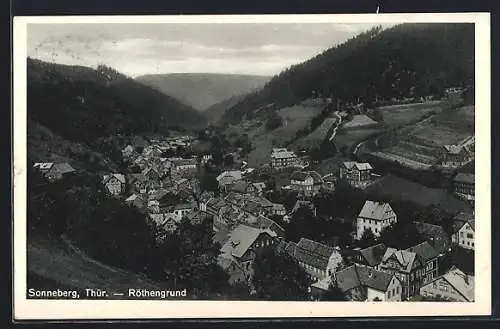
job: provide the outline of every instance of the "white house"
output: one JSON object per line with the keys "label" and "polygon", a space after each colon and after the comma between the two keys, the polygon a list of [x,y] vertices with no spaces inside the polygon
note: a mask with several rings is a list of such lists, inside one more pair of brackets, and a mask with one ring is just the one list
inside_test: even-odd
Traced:
{"label": "white house", "polygon": [[461,213],[454,217],[452,240],[452,243],[456,244],[464,248],[474,250],[475,248],[475,225],[474,214]]}
{"label": "white house", "polygon": [[371,230],[375,237],[379,237],[381,230],[397,222],[397,217],[395,213],[391,207],[388,203],[378,202],[367,200],[358,216],[356,224],[357,237],[358,241],[362,236],[365,230]]}

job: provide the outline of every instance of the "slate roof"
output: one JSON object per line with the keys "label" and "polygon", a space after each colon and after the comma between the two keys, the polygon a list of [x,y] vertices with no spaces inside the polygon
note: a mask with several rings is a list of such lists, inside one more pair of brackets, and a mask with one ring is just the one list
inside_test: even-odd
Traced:
{"label": "slate roof", "polygon": [[454,182],[465,183],[474,184],[475,182],[475,175],[471,173],[458,173],[453,180]]}
{"label": "slate roof", "polygon": [[326,270],[330,256],[335,252],[336,252],[335,248],[322,244],[306,238],[301,238],[299,242],[298,242],[294,251],[293,257],[298,261],[319,269]]}
{"label": "slate roof", "polygon": [[426,241],[411,247],[405,250],[412,252],[415,252],[422,262],[423,263],[425,263],[430,260],[439,256],[439,253]]}
{"label": "slate roof", "polygon": [[335,273],[335,277],[338,287],[344,292],[345,292],[358,287],[368,287],[385,293],[394,275],[387,272],[374,269],[370,267],[355,264]]}
{"label": "slate roof", "polygon": [[380,243],[363,249],[361,249],[358,251],[367,263],[368,265],[373,267],[378,265],[381,262],[387,248],[384,244]]}
{"label": "slate roof", "polygon": [[383,220],[387,219],[389,215],[393,215],[391,206],[387,203],[382,202],[378,202],[367,200],[364,205],[359,214],[358,217],[366,218],[376,220]]}

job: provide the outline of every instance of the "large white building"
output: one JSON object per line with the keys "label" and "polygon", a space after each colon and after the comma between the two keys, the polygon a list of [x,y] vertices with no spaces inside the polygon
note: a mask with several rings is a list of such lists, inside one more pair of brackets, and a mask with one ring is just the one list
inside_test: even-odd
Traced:
{"label": "large white building", "polygon": [[297,163],[297,155],[292,151],[290,151],[285,148],[275,148],[272,150],[271,157],[271,166],[276,169],[291,167],[295,166]]}
{"label": "large white building", "polygon": [[356,236],[358,240],[361,238],[365,230],[371,230],[375,237],[379,237],[382,230],[387,227],[397,222],[397,217],[395,213],[391,207],[388,203],[379,202],[367,200],[358,216],[356,224]]}

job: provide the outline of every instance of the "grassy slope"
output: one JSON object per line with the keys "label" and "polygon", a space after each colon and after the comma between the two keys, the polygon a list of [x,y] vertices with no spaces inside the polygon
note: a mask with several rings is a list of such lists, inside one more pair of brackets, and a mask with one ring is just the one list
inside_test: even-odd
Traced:
{"label": "grassy slope", "polygon": [[[247,132],[252,143],[253,149],[248,156],[248,160],[249,166],[257,166],[268,162],[271,151],[273,147],[278,147],[291,140],[295,135],[298,130],[302,129],[308,125],[313,117],[320,113],[323,108],[322,106],[304,105],[297,105],[291,107],[283,108],[277,112],[285,122],[281,127],[271,131],[265,131],[264,122],[259,126],[254,128]],[[228,132],[242,132],[241,125],[235,125],[228,129]]]}
{"label": "grassy slope", "polygon": [[91,258],[71,247],[63,241],[39,236],[35,236],[27,243],[28,271],[28,287],[41,288],[51,288],[70,287],[74,289],[96,288],[105,289],[109,292],[126,292],[130,288],[140,288],[155,289],[166,288],[165,286],[150,280],[140,275],[103,264]]}

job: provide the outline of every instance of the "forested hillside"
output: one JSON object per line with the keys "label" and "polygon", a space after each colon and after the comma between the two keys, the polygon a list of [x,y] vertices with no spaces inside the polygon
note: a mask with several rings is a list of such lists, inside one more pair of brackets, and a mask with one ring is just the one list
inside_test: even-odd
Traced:
{"label": "forested hillside", "polygon": [[237,123],[247,114],[266,107],[266,111],[259,111],[259,115],[265,115],[267,112],[295,104],[312,96],[329,97],[340,99],[344,101],[363,102],[368,105],[378,101],[401,97],[417,97],[443,93],[445,87],[473,84],[474,78],[474,41],[474,24],[452,24],[420,23],[418,24],[403,24],[384,30],[378,27],[354,37],[339,45],[330,49],[303,63],[292,66],[273,78],[262,90],[253,93],[227,111],[221,119],[221,123]]}
{"label": "forested hillside", "polygon": [[170,128],[180,126],[190,128],[203,127],[206,121],[204,117],[192,108],[147,86],[141,84],[105,66],[99,66],[97,70],[80,66],[71,66],[48,63],[28,58],[27,68],[28,118],[45,126],[60,136],[69,140],[91,144],[100,138],[109,136],[158,132],[165,132]]}

